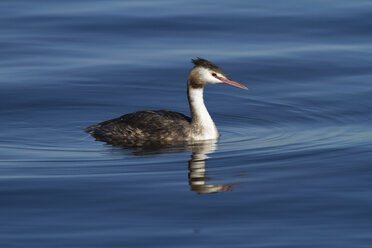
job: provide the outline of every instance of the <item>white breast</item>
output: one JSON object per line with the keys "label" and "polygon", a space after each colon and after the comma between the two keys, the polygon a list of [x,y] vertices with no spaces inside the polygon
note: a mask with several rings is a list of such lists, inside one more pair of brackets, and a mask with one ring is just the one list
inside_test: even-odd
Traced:
{"label": "white breast", "polygon": [[192,122],[192,127],[190,137],[194,140],[203,140],[216,139],[219,137],[219,133],[211,117],[208,112],[203,99],[203,88],[198,89],[189,89],[189,96],[190,102],[193,121]]}

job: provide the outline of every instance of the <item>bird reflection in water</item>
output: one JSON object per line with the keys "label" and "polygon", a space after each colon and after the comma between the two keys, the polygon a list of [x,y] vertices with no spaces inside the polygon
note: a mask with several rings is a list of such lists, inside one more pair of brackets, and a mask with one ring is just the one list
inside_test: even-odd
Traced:
{"label": "bird reflection in water", "polygon": [[188,167],[189,171],[188,175],[188,179],[191,190],[196,192],[200,194],[206,194],[231,191],[233,189],[232,186],[239,183],[225,184],[215,184],[207,183],[213,179],[207,176],[206,161],[209,159],[208,154],[211,154],[216,151],[217,147],[217,140],[209,140],[205,141],[200,141],[196,143],[179,145],[160,144],[156,144],[152,143],[145,145],[137,147],[130,147],[122,145],[120,146],[126,150],[131,150],[133,155],[139,156],[150,155],[163,154],[178,153],[191,152],[191,158],[188,163]]}
{"label": "bird reflection in water", "polygon": [[232,190],[232,185],[214,184],[207,184],[207,181],[211,181],[211,178],[207,177],[206,164],[207,159],[209,158],[207,154],[211,154],[216,150],[217,146],[216,141],[205,141],[192,146],[192,151],[191,160],[189,160],[189,172],[188,176],[189,180],[189,184],[192,190],[200,194],[205,194],[230,191]]}

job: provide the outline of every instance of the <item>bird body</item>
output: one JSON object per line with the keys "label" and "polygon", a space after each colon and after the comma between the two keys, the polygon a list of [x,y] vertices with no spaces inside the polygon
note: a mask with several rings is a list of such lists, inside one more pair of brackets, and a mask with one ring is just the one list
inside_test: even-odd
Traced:
{"label": "bird body", "polygon": [[199,58],[191,61],[196,65],[191,71],[188,80],[188,87],[187,91],[191,114],[191,118],[179,113],[167,110],[147,111],[142,111],[126,114],[118,118],[102,122],[87,128],[86,131],[98,140],[106,142],[110,144],[132,146],[140,146],[151,143],[179,143],[215,139],[219,138],[219,133],[204,103],[203,95],[204,87],[208,84],[218,84],[223,83],[244,89],[248,89],[245,86],[229,79],[219,67],[206,60]]}
{"label": "bird body", "polygon": [[105,141],[111,144],[123,144],[135,146],[155,142],[159,142],[166,143],[174,141],[175,142],[185,140],[185,138],[189,136],[191,119],[183,114],[167,110],[159,110],[155,111],[142,111],[126,114],[118,118],[102,122],[98,124],[89,127],[85,130],[98,140]]}

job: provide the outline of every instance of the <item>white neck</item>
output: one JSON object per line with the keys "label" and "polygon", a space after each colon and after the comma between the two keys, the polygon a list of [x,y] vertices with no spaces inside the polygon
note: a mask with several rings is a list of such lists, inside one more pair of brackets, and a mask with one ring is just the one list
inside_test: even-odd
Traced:
{"label": "white neck", "polygon": [[204,103],[203,94],[203,88],[193,88],[189,86],[188,89],[188,97],[192,119],[192,131],[191,135],[192,139],[196,140],[200,140],[217,139],[219,135],[218,131]]}

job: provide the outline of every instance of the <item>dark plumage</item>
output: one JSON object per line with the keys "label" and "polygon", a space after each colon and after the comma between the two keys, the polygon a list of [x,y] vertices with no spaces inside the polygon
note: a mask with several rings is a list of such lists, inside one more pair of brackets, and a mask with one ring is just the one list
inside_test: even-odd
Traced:
{"label": "dark plumage", "polygon": [[[129,146],[140,146],[145,145],[148,143],[168,143],[172,141],[180,141],[185,139],[190,131],[189,127],[192,119],[180,113],[164,110],[159,110],[157,111],[141,111],[130,113],[114,119],[102,122],[98,124],[88,127],[85,131],[89,133],[98,140],[107,142],[111,144],[121,145],[122,144]],[[168,139],[172,136],[172,140]]]}
{"label": "dark plumage", "polygon": [[195,67],[199,67],[198,66],[206,68],[216,72],[220,73],[224,75],[224,72],[216,65],[209,61],[198,57],[197,59],[192,59],[192,63],[194,63]]}

